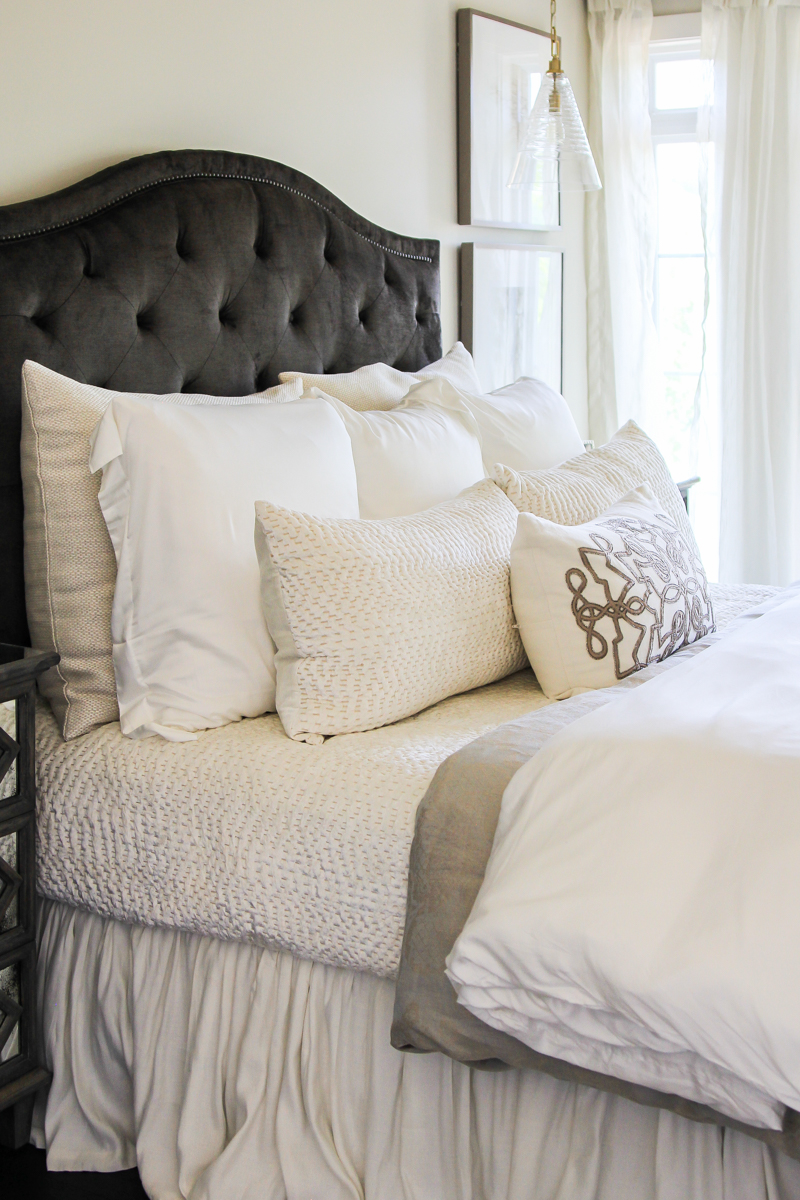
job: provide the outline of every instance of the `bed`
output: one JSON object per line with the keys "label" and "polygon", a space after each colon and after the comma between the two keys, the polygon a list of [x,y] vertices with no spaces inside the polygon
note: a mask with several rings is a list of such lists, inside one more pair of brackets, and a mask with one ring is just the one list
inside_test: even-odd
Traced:
{"label": "bed", "polygon": [[[330,738],[322,748],[287,741],[274,714],[226,726],[190,743],[131,742],[112,723],[65,743],[44,701],[38,715],[40,934],[40,1016],[53,1087],[37,1109],[34,1136],[54,1170],[117,1170],[137,1165],[147,1192],[158,1200],[260,1197],[501,1198],[633,1199],[790,1197],[800,1191],[799,1164],[743,1135],[529,1070],[482,1072],[439,1054],[411,1055],[394,1050],[389,1039],[405,912],[407,872],[416,809],[440,763],[474,739],[547,703],[529,669],[381,729]],[[416,371],[441,355],[437,242],[390,234],[359,217],[316,183],[282,165],[233,154],[183,150],[132,159],[64,192],[0,211],[0,505],[0,640],[27,644],[19,467],[19,373],[26,357],[73,378],[119,391],[247,393],[276,382],[280,371],[341,372],[379,361]],[[765,597],[763,589],[717,589],[715,601],[721,624]]]}

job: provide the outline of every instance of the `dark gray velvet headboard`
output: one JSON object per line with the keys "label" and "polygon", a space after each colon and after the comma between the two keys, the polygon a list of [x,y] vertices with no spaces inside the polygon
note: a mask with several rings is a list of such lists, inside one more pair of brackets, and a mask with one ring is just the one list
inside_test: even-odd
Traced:
{"label": "dark gray velvet headboard", "polygon": [[0,209],[0,640],[28,644],[22,565],[22,502],[19,461],[21,364],[28,357],[77,380],[123,391],[247,394],[275,383],[280,371],[341,372],[380,360],[404,370],[416,370],[440,356],[439,242],[397,236],[361,218],[313,180],[279,163],[227,152],[175,151],[131,159],[53,195]]}

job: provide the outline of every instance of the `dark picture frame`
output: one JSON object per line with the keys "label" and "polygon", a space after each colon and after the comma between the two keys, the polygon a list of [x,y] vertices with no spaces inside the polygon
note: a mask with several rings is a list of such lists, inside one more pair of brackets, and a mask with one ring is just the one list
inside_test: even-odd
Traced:
{"label": "dark picture frame", "polygon": [[560,229],[560,196],[547,193],[507,188],[522,128],[535,98],[539,82],[550,58],[550,37],[544,31],[471,8],[456,11],[457,89],[458,224],[537,230]]}
{"label": "dark picture frame", "polygon": [[557,391],[563,391],[563,250],[549,245],[502,243],[463,243],[460,252],[460,339],[474,357],[476,370],[485,390],[492,391],[524,375],[542,379]]}

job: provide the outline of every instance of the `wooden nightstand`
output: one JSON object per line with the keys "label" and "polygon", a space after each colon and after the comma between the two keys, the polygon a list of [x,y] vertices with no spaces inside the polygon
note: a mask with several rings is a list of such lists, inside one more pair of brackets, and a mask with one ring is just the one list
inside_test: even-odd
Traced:
{"label": "wooden nightstand", "polygon": [[35,1093],[51,1079],[48,1072],[41,1067],[36,1012],[35,711],[35,686],[38,675],[59,662],[59,655],[0,643],[0,1144],[16,1148],[28,1142]]}

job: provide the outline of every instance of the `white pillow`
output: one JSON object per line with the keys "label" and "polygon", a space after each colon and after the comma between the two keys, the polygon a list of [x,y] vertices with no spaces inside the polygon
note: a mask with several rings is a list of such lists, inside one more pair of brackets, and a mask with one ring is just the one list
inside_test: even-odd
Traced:
{"label": "white pillow", "polygon": [[459,493],[484,477],[481,447],[469,413],[404,401],[401,407],[392,411],[356,411],[314,387],[309,394],[325,399],[336,408],[350,435],[358,485],[359,509],[361,518],[380,519],[411,514],[456,497]]}
{"label": "white pillow", "polygon": [[411,389],[400,407],[411,403],[441,406],[470,414],[481,442],[483,460],[488,475],[498,463],[517,470],[539,470],[553,467],[584,452],[584,445],[568,406],[562,397],[541,381],[525,377],[491,394],[475,395],[456,387],[448,380],[437,378],[421,382]]}
{"label": "white pillow", "polygon": [[481,388],[471,355],[461,343],[457,342],[443,358],[414,373],[400,371],[384,363],[371,364],[349,373],[329,374],[311,374],[296,372],[283,372],[278,376],[282,383],[300,379],[305,390],[316,387],[357,411],[378,410],[389,410],[395,407],[415,384],[426,378],[440,377],[469,392],[480,392]]}
{"label": "white pillow", "polygon": [[[111,618],[117,563],[98,501],[99,475],[89,473],[91,432],[117,392],[75,381],[29,360],[22,367],[21,465],[24,503],[24,552],[26,603],[32,644],[37,648],[57,651],[62,661],[40,678],[39,687],[50,703],[64,738],[72,739],[103,723],[117,720],[119,715],[112,659]],[[245,397],[211,397],[188,392],[157,397],[160,402],[182,406],[284,403],[298,398],[303,386],[297,381]]]}
{"label": "white pillow", "polygon": [[609,686],[714,631],[715,625],[706,577],[700,558],[656,499],[646,484],[629,493],[595,520],[576,526],[565,526],[522,512],[511,551],[511,580],[513,604],[526,652],[543,692],[551,699],[562,699],[584,691]]}
{"label": "white pillow", "polygon": [[509,552],[516,524],[516,511],[499,489],[485,479],[458,498],[418,514],[381,521],[322,520],[262,502],[256,505],[256,544],[261,568],[263,601],[269,629],[277,646],[277,707],[288,736],[320,744],[323,736],[371,729],[394,722],[454,694],[487,684],[525,666],[525,656],[514,622],[509,589]]}
{"label": "white pillow", "polygon": [[90,469],[104,469],[99,499],[117,558],[118,570],[111,622],[114,662],[122,732],[135,738],[157,733],[171,740],[186,740],[196,731],[272,710],[275,702],[274,649],[266,629],[259,597],[259,574],[253,539],[253,504],[265,495],[282,504],[328,516],[358,516],[357,489],[350,439],[338,413],[325,401],[300,399],[286,405],[180,408],[157,400],[116,395],[96,428]]}
{"label": "white pillow", "polygon": [[551,468],[584,452],[584,444],[569,407],[563,397],[541,380],[524,377],[514,383],[483,396],[464,395],[465,400],[478,424],[487,472],[498,462],[518,470],[537,470]]}

